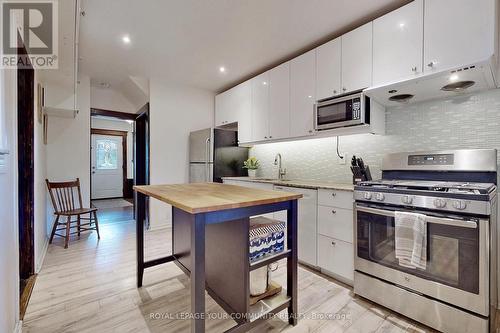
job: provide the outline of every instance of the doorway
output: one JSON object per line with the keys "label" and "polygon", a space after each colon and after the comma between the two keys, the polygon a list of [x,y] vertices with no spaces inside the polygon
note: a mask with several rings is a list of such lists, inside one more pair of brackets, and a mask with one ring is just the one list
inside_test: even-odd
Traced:
{"label": "doorway", "polygon": [[[18,165],[18,213],[19,235],[19,267],[20,289],[20,318],[23,319],[34,284],[36,276],[34,270],[34,162],[34,72],[33,68],[30,64],[27,68],[17,68],[17,101]],[[18,50],[18,57],[25,59],[25,63],[29,63],[28,56],[25,48],[21,46]]]}
{"label": "doorway", "polygon": [[133,156],[134,130],[135,114],[91,108],[91,126],[90,155],[91,203],[93,207],[98,208],[98,216],[100,224],[114,223],[126,220],[133,220],[134,216],[133,186],[134,180],[134,161]]}
{"label": "doorway", "polygon": [[91,128],[91,149],[92,153],[91,160],[91,200],[114,199],[126,199],[127,173],[127,140],[128,132],[120,130],[110,130]]}
{"label": "doorway", "polygon": [[[149,108],[149,102],[137,113],[137,117],[135,123],[134,158],[134,185],[150,185],[150,128],[149,123],[150,119]],[[145,220],[143,225],[149,230],[149,197],[147,197],[144,203],[146,207],[138,207],[137,196],[134,191],[134,207],[135,205],[134,217],[137,217],[137,209],[144,209],[145,213]]]}

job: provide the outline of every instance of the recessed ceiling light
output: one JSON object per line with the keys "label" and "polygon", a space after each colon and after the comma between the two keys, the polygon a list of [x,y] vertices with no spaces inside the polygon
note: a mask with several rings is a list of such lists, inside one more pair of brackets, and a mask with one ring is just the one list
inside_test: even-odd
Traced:
{"label": "recessed ceiling light", "polygon": [[263,85],[267,85],[267,82],[265,81],[264,80]]}
{"label": "recessed ceiling light", "polygon": [[312,95],[309,95],[306,97],[311,98],[312,98]]}
{"label": "recessed ceiling light", "polygon": [[130,44],[131,40],[129,36],[128,35],[124,35],[122,38],[123,43],[128,44]]}
{"label": "recessed ceiling light", "polygon": [[226,71],[225,67],[221,66],[220,68],[219,66],[219,72],[224,73]]}
{"label": "recessed ceiling light", "polygon": [[405,27],[405,23],[403,22],[402,21],[399,25],[400,28],[404,28]]}
{"label": "recessed ceiling light", "polygon": [[449,81],[452,82],[457,81],[459,77],[458,76],[457,74],[453,74],[449,77]]}

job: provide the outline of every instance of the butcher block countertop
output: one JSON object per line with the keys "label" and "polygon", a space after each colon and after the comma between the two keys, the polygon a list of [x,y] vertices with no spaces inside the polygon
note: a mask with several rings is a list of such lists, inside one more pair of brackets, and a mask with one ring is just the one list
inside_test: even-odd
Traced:
{"label": "butcher block countertop", "polygon": [[301,194],[278,191],[271,191],[258,189],[254,189],[240,186],[216,183],[193,183],[191,184],[151,185],[134,186],[134,190],[164,202],[192,214],[211,212],[229,209],[247,207],[268,204],[297,199],[302,198]]}

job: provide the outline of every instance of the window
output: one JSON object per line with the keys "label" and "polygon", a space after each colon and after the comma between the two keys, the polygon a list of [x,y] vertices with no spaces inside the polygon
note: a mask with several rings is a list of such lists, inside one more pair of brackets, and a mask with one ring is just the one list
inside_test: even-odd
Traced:
{"label": "window", "polygon": [[97,148],[96,152],[97,156],[96,157],[97,163],[96,167],[100,170],[114,170],[118,168],[117,162],[118,158],[118,149],[117,145],[114,141],[107,139],[97,139],[96,142]]}

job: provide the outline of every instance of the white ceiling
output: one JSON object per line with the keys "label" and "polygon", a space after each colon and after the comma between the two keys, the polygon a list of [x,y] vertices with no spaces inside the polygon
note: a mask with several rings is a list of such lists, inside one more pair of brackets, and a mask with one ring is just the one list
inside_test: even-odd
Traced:
{"label": "white ceiling", "polygon": [[[90,76],[93,83],[108,82],[113,86],[119,86],[128,76],[157,77],[214,91],[220,91],[284,61],[371,19],[409,2],[408,0],[196,0],[83,0],[82,7],[86,14],[81,20],[80,43],[81,71]],[[131,44],[127,46],[122,43],[121,37],[126,34],[130,36]],[[219,71],[220,65],[228,69],[223,75]]]}

